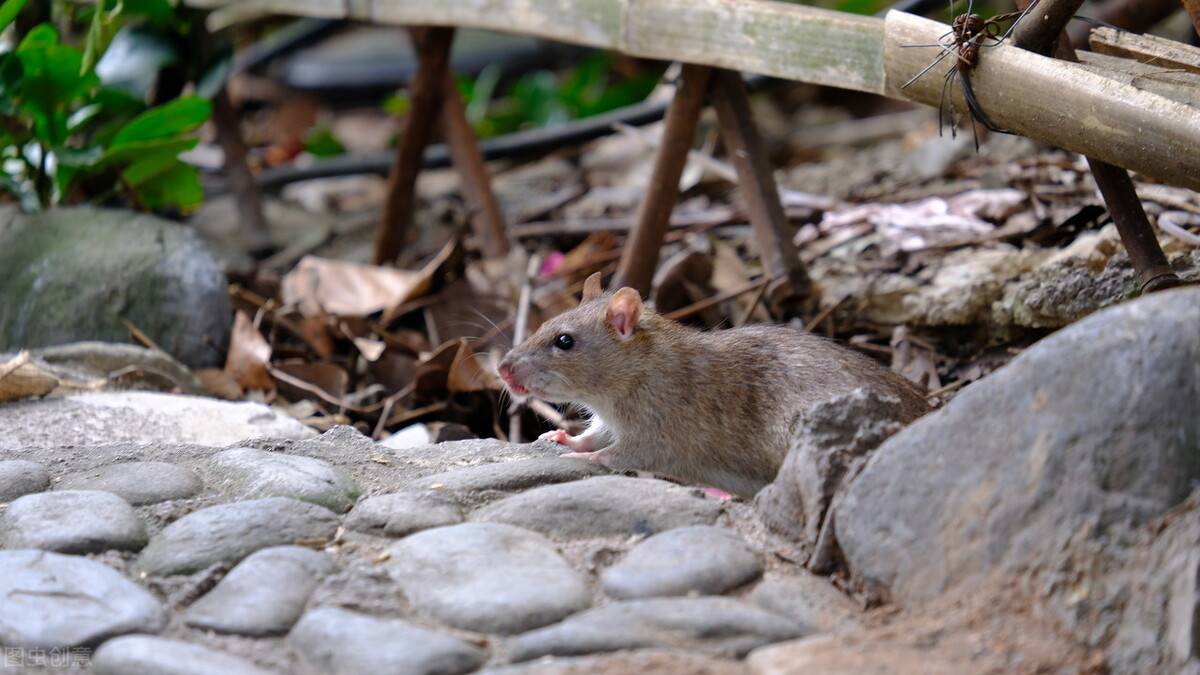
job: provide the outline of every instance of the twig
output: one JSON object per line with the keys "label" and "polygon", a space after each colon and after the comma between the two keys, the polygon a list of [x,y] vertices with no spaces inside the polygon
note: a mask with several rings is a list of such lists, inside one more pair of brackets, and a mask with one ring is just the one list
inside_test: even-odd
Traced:
{"label": "twig", "polygon": [[1184,211],[1166,211],[1158,215],[1157,222],[1160,229],[1183,242],[1195,246],[1200,246],[1200,236],[1184,229],[1179,223],[1175,222],[1176,219],[1189,222],[1189,224],[1200,224],[1200,217]]}
{"label": "twig", "polygon": [[967,384],[968,380],[962,379],[940,387],[926,394],[926,399],[930,401],[944,394],[955,390]]}
{"label": "twig", "polygon": [[130,321],[126,319],[122,318],[122,322],[135,340],[142,344],[142,346],[151,350],[163,354],[167,353],[146,334]]}
{"label": "twig", "polygon": [[[524,341],[528,330],[528,321],[532,295],[533,280],[536,276],[541,263],[541,256],[533,255],[529,259],[520,293],[514,329],[513,344],[517,345]],[[515,403],[510,409],[509,442],[519,443],[521,438],[520,406]]]}
{"label": "twig", "polygon": [[847,300],[850,296],[844,296],[835,303],[824,308],[805,325],[805,332],[811,332],[823,322]]}
{"label": "twig", "polygon": [[549,404],[539,399],[533,398],[528,399],[527,407],[532,411],[560,429],[567,429],[568,424],[565,418],[559,411]]}
{"label": "twig", "polygon": [[762,284],[752,299],[751,303],[746,309],[742,315],[735,324],[734,327],[741,327],[747,323],[762,300],[768,288],[769,284]]}
{"label": "twig", "polygon": [[713,306],[752,291],[767,287],[771,281],[770,277],[764,276],[758,280],[741,287],[720,293],[716,295],[696,302],[666,314],[665,317],[672,320],[678,320],[692,315]]}

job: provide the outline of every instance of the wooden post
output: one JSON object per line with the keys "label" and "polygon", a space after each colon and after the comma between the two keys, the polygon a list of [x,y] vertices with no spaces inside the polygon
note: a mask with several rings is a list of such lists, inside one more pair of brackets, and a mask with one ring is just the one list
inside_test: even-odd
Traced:
{"label": "wooden post", "polygon": [[666,114],[663,133],[652,174],[632,229],[625,245],[612,287],[631,286],[644,296],[648,295],[672,212],[679,195],[679,184],[694,138],[699,118],[703,109],[713,70],[709,67],[684,64],[679,84]]}
{"label": "wooden post", "polygon": [[224,154],[224,175],[234,196],[239,222],[239,232],[251,252],[260,252],[270,249],[272,244],[268,227],[264,214],[259,189],[247,163],[247,150],[240,131],[237,115],[226,88],[222,86],[213,99],[212,119],[216,132],[216,136]]}
{"label": "wooden post", "polygon": [[[1088,156],[1087,161],[1122,241],[1138,274],[1141,292],[1145,293],[1177,286],[1183,283],[1172,271],[1153,231],[1127,171],[1116,166]],[[1054,58],[1075,62],[1079,61],[1069,38],[1063,31],[1067,23],[1081,5],[1083,0],[1043,0],[1040,4],[1024,18],[1014,31],[1013,40],[1019,47],[1043,54],[1053,53]],[[1027,6],[1029,0],[1018,0],[1018,7]]]}
{"label": "wooden post", "polygon": [[761,256],[765,274],[774,280],[768,292],[768,303],[777,312],[783,302],[808,295],[810,281],[793,242],[766,153],[752,116],[745,84],[740,73],[722,70],[714,74],[714,103],[725,149],[738,174],[740,193],[745,204]]}
{"label": "wooden post", "polygon": [[405,120],[393,163],[388,178],[386,199],[376,232],[373,263],[379,265],[393,262],[403,248],[415,205],[416,180],[422,165],[423,153],[441,105],[454,28],[428,27],[409,30],[419,61],[418,69],[409,87],[410,108]]}
{"label": "wooden post", "polygon": [[503,216],[491,187],[490,176],[480,151],[474,131],[467,118],[464,103],[458,91],[451,72],[447,69],[444,77],[441,121],[452,161],[459,175],[462,190],[469,209],[473,229],[481,241],[485,255],[492,257],[502,257],[508,254],[509,248]]}

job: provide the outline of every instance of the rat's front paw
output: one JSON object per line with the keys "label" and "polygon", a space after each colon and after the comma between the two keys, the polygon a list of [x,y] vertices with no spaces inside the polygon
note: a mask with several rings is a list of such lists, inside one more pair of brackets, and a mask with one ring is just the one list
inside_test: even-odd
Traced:
{"label": "rat's front paw", "polygon": [[559,429],[542,434],[538,440],[548,440],[568,447],[577,453],[591,453],[594,449],[591,443],[591,439],[584,436],[572,436],[563,430]]}
{"label": "rat's front paw", "polygon": [[603,451],[583,452],[578,452],[564,453],[559,457],[568,458],[573,458],[591,462],[610,468],[609,463],[610,456],[608,452]]}

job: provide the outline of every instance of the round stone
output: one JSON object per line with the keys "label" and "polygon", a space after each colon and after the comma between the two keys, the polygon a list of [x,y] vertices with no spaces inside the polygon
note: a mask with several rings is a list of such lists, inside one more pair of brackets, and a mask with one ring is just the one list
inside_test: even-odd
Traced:
{"label": "round stone", "polygon": [[12,502],[4,514],[5,548],[33,548],[68,553],[88,553],[109,550],[137,550],[146,544],[146,535],[144,526],[131,506],[118,496],[107,492],[78,490],[43,492],[23,496]]}
{"label": "round stone", "polygon": [[270,671],[265,670],[241,658],[203,646],[177,640],[145,635],[130,635],[107,641],[95,653],[92,659],[92,674],[101,675],[271,675]]}
{"label": "round stone", "polygon": [[590,593],[585,579],[567,563],[548,540],[533,532],[501,524],[467,523],[428,530],[407,537],[391,547],[388,571],[414,607],[451,626],[474,631],[507,634],[517,633],[554,622],[590,605]]}
{"label": "round stone", "polygon": [[136,565],[139,570],[151,575],[185,574],[198,571],[218,563],[234,563],[263,548],[309,541],[319,542],[331,539],[337,528],[337,516],[324,507],[287,498],[274,497],[213,506],[193,512],[173,522],[152,538],[141,554]]}
{"label": "round stone", "polygon": [[733,598],[721,597],[698,597],[694,598],[661,598],[619,602],[582,612],[560,623],[523,634],[509,643],[512,661],[523,661],[546,656],[572,656],[622,650],[661,647],[674,647],[693,653],[739,658],[758,646],[801,637],[807,633],[806,629],[786,618]]}
{"label": "round stone", "polygon": [[213,589],[190,606],[184,615],[185,622],[192,626],[217,632],[254,636],[278,635],[286,633],[300,616],[310,594],[333,568],[333,562],[326,554],[298,546],[284,546],[264,549],[249,556],[230,571]]}
{"label": "round stone", "polygon": [[40,648],[44,649],[94,645],[107,638],[133,632],[156,632],[164,627],[167,619],[160,604],[150,593],[107,565],[86,558],[32,550],[0,551],[0,644],[9,647]]}
{"label": "round stone", "polygon": [[831,584],[827,579],[816,576],[803,570],[798,570],[796,574],[787,576],[767,576],[746,595],[745,599],[766,609],[791,618],[799,623],[821,631],[830,631],[860,626],[863,611],[860,606]]}
{"label": "round stone", "polygon": [[411,489],[437,489],[458,492],[478,492],[488,490],[515,491],[537,486],[568,482],[608,473],[607,469],[596,463],[571,458],[553,457],[545,457],[512,461],[488,463],[453,470],[420,478],[406,486]]}
{"label": "round stone", "polygon": [[246,448],[233,448],[219,453],[213,457],[212,464],[218,473],[223,475],[227,483],[227,490],[241,499],[278,496],[292,498],[324,506],[340,513],[350,508],[359,494],[359,489],[353,480],[328,462],[310,457]]}
{"label": "round stone", "polygon": [[374,675],[382,673],[401,673],[415,675],[456,675],[476,670],[486,657],[482,651],[456,638],[422,628],[398,619],[377,618],[333,607],[322,607],[307,612],[289,635],[288,641],[314,672],[344,675]]}
{"label": "round stone", "polygon": [[503,499],[476,512],[471,520],[504,523],[537,531],[556,538],[570,539],[637,534],[651,534],[688,525],[706,525],[714,522],[722,510],[721,502],[698,495],[696,490],[659,480],[617,476],[600,476],[582,480],[537,488]]}
{"label": "round stone", "polygon": [[757,557],[734,532],[711,526],[695,526],[674,529],[652,536],[635,547],[619,562],[605,571],[602,577],[602,586],[608,595],[621,599],[696,594],[712,595],[721,593],[751,581],[762,573],[762,567]]}
{"label": "round stone", "polygon": [[188,468],[165,462],[122,462],[64,476],[57,489],[96,490],[110,492],[119,496],[132,505],[150,504],[168,500],[189,498],[199,493],[203,485],[196,473]]}
{"label": "round stone", "polygon": [[346,527],[352,530],[394,537],[401,537],[421,530],[460,523],[463,519],[462,509],[454,497],[441,491],[426,490],[422,491],[410,491],[369,497],[359,502],[346,518]]}
{"label": "round stone", "polygon": [[0,503],[9,502],[24,495],[45,490],[50,486],[50,476],[45,467],[35,462],[23,460],[0,461]]}

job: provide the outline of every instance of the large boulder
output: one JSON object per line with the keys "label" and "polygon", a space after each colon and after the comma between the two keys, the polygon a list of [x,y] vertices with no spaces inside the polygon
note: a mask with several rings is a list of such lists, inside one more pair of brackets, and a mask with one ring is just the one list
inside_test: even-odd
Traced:
{"label": "large boulder", "polygon": [[130,331],[127,322],[141,330],[166,351],[190,367],[219,366],[229,338],[231,311],[226,279],[215,258],[190,229],[152,216],[116,210],[72,208],[52,210],[41,214],[0,219],[0,350],[47,346],[86,340],[129,342]]}
{"label": "large boulder", "polygon": [[[882,444],[834,507],[836,536],[851,571],[861,579],[886,586],[902,605],[929,599],[967,579],[995,573],[1054,573],[1069,552],[1097,546],[1120,547],[1118,534],[1143,523],[1184,500],[1200,474],[1200,288],[1187,288],[1161,293],[1100,312],[1038,343],[999,371],[964,390],[944,408],[920,420]],[[1070,585],[1053,587],[1068,594]]]}

